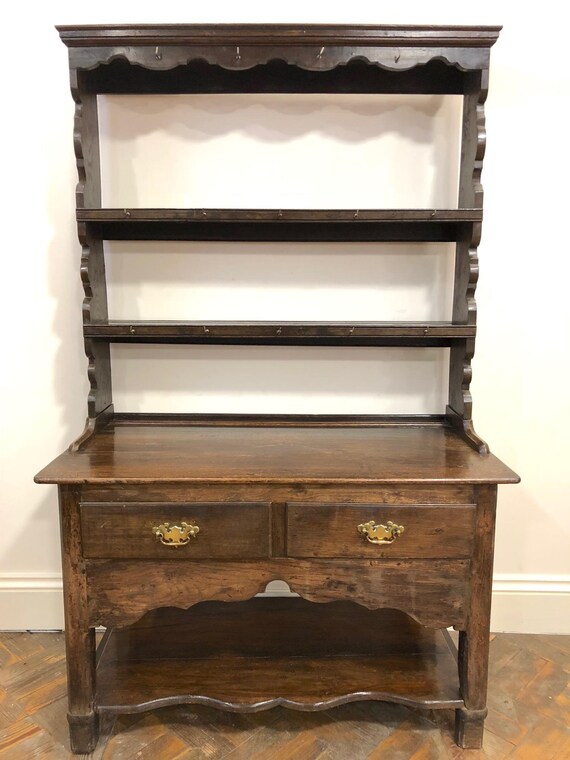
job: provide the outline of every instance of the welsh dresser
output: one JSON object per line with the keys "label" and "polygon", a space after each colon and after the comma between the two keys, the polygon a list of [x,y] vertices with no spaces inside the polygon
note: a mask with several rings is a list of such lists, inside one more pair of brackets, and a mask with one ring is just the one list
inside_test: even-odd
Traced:
{"label": "welsh dresser", "polygon": [[[239,712],[264,710],[279,705],[298,710],[322,710],[355,700],[387,700],[413,706],[456,711],[456,743],[465,748],[480,748],[485,715],[495,512],[497,485],[518,482],[518,477],[492,454],[473,428],[470,384],[476,329],[475,293],[483,198],[481,174],[486,138],[484,112],[491,50],[500,27],[226,25],[58,26],[61,38],[68,47],[72,94],[76,104],[74,140],[79,179],[76,195],[84,299],[83,324],[90,386],[86,428],[72,446],[36,476],[37,483],[57,484],[59,489],[71,745],[75,753],[89,753],[97,744],[99,717],[193,702]],[[105,208],[101,201],[98,95],[111,94],[276,93],[366,93],[455,94],[464,98],[457,204],[455,208],[401,209],[367,209]],[[455,242],[454,310],[449,322],[115,321],[108,316],[104,244],[114,240],[337,242]],[[116,413],[113,408],[110,347],[115,343],[343,346],[349,362],[351,347],[443,347],[449,349],[449,404],[436,415],[176,415]],[[297,596],[270,598],[257,596],[271,580],[284,580]],[[96,652],[95,628],[107,628]],[[455,653],[447,628],[459,631]]]}

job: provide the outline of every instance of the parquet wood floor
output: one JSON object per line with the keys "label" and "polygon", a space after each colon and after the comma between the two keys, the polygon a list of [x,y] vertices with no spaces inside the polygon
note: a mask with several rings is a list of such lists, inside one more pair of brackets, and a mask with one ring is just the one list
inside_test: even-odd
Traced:
{"label": "parquet wood floor", "polygon": [[100,760],[323,760],[504,760],[570,760],[570,636],[554,636],[498,634],[491,638],[489,708],[483,751],[461,751],[452,740],[453,712],[424,712],[384,703],[356,703],[320,713],[294,713],[281,709],[248,715],[237,715],[200,707],[176,707],[136,716],[125,716],[105,724],[97,750],[90,756],[73,756],[69,750],[66,715],[64,642],[62,633],[0,633],[0,760],[60,759],[78,757]]}

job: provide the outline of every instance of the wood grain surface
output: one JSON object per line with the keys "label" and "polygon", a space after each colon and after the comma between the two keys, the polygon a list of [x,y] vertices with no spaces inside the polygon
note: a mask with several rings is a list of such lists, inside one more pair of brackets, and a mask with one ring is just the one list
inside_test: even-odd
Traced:
{"label": "wood grain surface", "polygon": [[438,628],[452,626],[465,627],[467,623],[470,564],[468,560],[341,560],[275,558],[270,560],[240,561],[235,562],[210,560],[181,562],[174,560],[86,560],[90,625],[120,626],[134,623],[145,613],[158,607],[173,606],[185,608],[205,600],[235,601],[248,599],[264,589],[267,583],[274,580],[285,581],[291,589],[305,599],[318,602],[352,599],[368,609],[393,608],[404,610],[422,624]]}
{"label": "wood grain surface", "polygon": [[[452,710],[426,711],[383,702],[352,703],[321,712],[301,712],[278,708],[257,713],[235,714],[197,705],[164,708],[152,713],[125,715],[101,720],[101,739],[94,753],[82,756],[91,760],[213,760],[393,760],[566,760],[570,755],[570,636],[498,634],[491,636],[489,672],[489,710],[481,750],[460,750],[453,741]],[[64,644],[62,633],[0,633],[0,759],[25,760],[32,758],[71,760],[68,734]]]}
{"label": "wood grain surface", "polygon": [[[287,505],[287,554],[292,557],[343,557],[366,558],[467,558],[471,555],[474,538],[475,505],[446,507],[418,505],[408,506],[365,504],[360,505],[300,503]],[[358,525],[370,521],[385,525],[390,521],[403,527],[404,531],[390,544],[377,545],[370,542],[358,531]]]}
{"label": "wood grain surface", "polygon": [[[349,700],[384,699],[403,704],[456,708],[456,739],[463,747],[478,748],[484,735],[485,701],[496,484],[518,482],[518,476],[493,456],[473,428],[470,388],[476,329],[476,292],[483,195],[481,177],[486,138],[484,113],[490,53],[501,27],[238,25],[176,25],[58,26],[68,50],[72,92],[76,106],[74,137],[78,176],[76,204],[84,292],[83,317],[89,380],[88,421],[82,437],[36,477],[36,482],[60,484],[71,746],[77,751],[93,751],[104,711],[138,710],[165,705],[185,716],[183,702],[205,702],[233,710],[258,710],[279,704],[313,711]],[[102,209],[101,198],[97,97],[106,92],[155,94],[209,92],[455,93],[464,97],[459,191],[456,209],[304,210],[256,209]],[[451,323],[110,322],[106,304],[103,240],[108,239],[311,240],[385,240],[452,241],[456,243],[453,313]],[[260,419],[246,424],[186,421],[184,415],[165,421],[114,417],[109,344],[113,341],[428,346],[450,346],[449,399],[445,414],[369,421],[356,417],[333,424]],[[283,757],[365,757],[397,756],[395,726],[385,712],[380,734],[343,737],[333,730],[323,748],[307,733],[285,747]],[[54,756],[48,739],[38,751],[30,743],[42,724],[27,722],[42,697],[26,680],[16,691],[28,714],[16,713],[16,724],[0,749],[0,756]],[[186,728],[176,734],[158,730],[136,757],[216,757],[213,746],[185,748]],[[405,522],[407,529],[390,550],[356,542],[356,523],[369,520]],[[154,522],[200,521],[200,537],[182,550],[159,546],[153,533]],[[270,580],[285,580],[301,599],[251,600]],[[447,635],[422,628],[459,630],[458,664],[440,645]],[[560,750],[556,707],[538,738]],[[258,733],[242,757],[277,757]],[[415,748],[412,730],[405,735],[410,757],[443,757],[424,743]],[[94,625],[115,626],[105,637],[95,678]],[[493,739],[494,747],[511,747],[504,721]],[[2,674],[0,701],[12,682]],[[181,554],[161,554],[190,550],[195,556],[180,563]],[[127,732],[122,741],[134,748],[137,743]],[[522,701],[538,706],[530,691]],[[241,753],[230,741],[228,755]]]}
{"label": "wood grain surface", "polygon": [[475,483],[481,482],[516,483],[519,477],[492,455],[483,458],[450,429],[430,427],[382,428],[341,428],[213,427],[142,425],[109,426],[91,438],[82,450],[64,453],[35,477],[37,483],[130,483],[187,482],[359,483],[452,482]]}
{"label": "wood grain surface", "polygon": [[[245,559],[266,558],[270,556],[270,509],[268,504],[220,503],[165,504],[141,503],[135,504],[104,504],[83,503],[80,510],[83,548],[83,556],[89,558],[155,558],[184,560],[211,558]],[[198,526],[199,532],[187,544],[179,546],[165,545],[156,536],[152,529],[165,523],[180,526],[182,522]]]}
{"label": "wood grain surface", "polygon": [[201,703],[241,712],[262,710],[281,705],[302,710],[318,710],[356,700],[376,699],[441,708],[462,706],[455,660],[441,633],[424,628],[399,611],[368,611],[351,602],[335,602],[321,607],[297,598],[257,599],[233,603],[205,602],[188,610],[154,610],[135,626],[111,633],[103,648],[97,670],[97,701],[100,712],[136,712],[176,703]]}

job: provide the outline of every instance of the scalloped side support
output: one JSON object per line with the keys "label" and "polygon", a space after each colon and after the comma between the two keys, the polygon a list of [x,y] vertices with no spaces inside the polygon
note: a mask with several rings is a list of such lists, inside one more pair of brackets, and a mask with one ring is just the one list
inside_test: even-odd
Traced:
{"label": "scalloped side support", "polygon": [[114,415],[114,406],[111,404],[95,417],[87,417],[83,431],[77,439],[73,441],[68,450],[74,452],[83,448],[94,434],[100,430],[112,420]]}
{"label": "scalloped side support", "polygon": [[[483,208],[483,189],[481,177],[486,146],[485,113],[484,107],[488,89],[488,69],[467,76],[464,95],[463,132],[460,173],[459,207]],[[472,420],[472,396],[470,390],[472,375],[471,363],[475,352],[475,339],[470,338],[452,347],[450,354],[449,401],[446,411],[447,420],[480,455],[489,455],[489,447],[475,432]],[[476,289],[479,276],[478,248],[481,238],[482,223],[476,222],[466,227],[466,234],[457,242],[453,312],[453,323],[475,326],[477,319]]]}
{"label": "scalloped side support", "polygon": [[[77,208],[101,206],[101,189],[97,100],[96,94],[90,92],[81,73],[71,69],[70,74],[71,93],[76,104],[73,135],[78,179],[76,190],[76,200]],[[71,444],[70,450],[75,451],[81,448],[96,430],[108,421],[113,412],[110,355],[110,344],[90,339],[85,339],[85,351],[88,361],[89,388],[85,429],[79,438]],[[105,320],[108,316],[104,253],[102,240],[91,237],[88,223],[78,222],[78,238],[82,249],[80,271],[84,294],[82,310],[84,326],[98,320]]]}
{"label": "scalloped side support", "polygon": [[491,453],[488,445],[476,432],[472,420],[465,419],[449,406],[446,406],[446,416],[449,423],[463,438],[466,442],[482,456],[487,456]]}

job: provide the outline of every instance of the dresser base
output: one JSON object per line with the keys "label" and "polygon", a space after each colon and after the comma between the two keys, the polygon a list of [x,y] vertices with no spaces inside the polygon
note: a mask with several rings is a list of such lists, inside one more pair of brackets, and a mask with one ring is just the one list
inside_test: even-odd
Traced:
{"label": "dresser base", "polygon": [[443,632],[425,628],[398,610],[367,610],[352,602],[311,603],[299,598],[256,598],[243,602],[203,602],[186,611],[171,608],[154,610],[132,626],[112,630],[102,641],[96,680],[96,701],[99,712],[134,713],[173,704],[196,703],[238,712],[254,712],[279,706],[306,711],[327,709],[351,701],[376,699],[420,707],[439,708],[462,706],[456,662]]}
{"label": "dresser base", "polygon": [[[390,701],[421,708],[456,709],[456,738],[461,747],[476,748],[481,744],[486,701],[493,544],[497,483],[517,482],[518,477],[491,455],[483,458],[447,428],[206,427],[157,425],[111,426],[93,437],[82,451],[62,455],[36,478],[59,484],[70,724],[74,752],[88,752],[97,741],[97,716],[143,711],[174,704],[203,704],[234,711],[257,711],[280,705],[299,710],[327,709],[354,700]],[[198,525],[200,535],[172,547],[157,538],[157,526]],[[360,524],[389,525],[405,526],[396,539],[379,544],[363,539]],[[272,580],[284,580],[299,597],[277,599],[255,597]],[[443,630],[452,625],[459,633],[457,660],[451,652]],[[96,658],[94,630],[101,624],[109,630]]]}
{"label": "dresser base", "polygon": [[[458,716],[464,714],[454,647],[446,631],[428,629],[396,609],[369,610],[349,601],[315,604],[299,598],[256,598],[243,602],[202,602],[185,611],[170,607],[153,610],[132,626],[108,629],[97,650],[95,713],[69,718],[73,752],[90,752],[96,744],[98,714],[137,713],[169,705],[194,703],[236,712],[255,712],[279,706],[305,711],[323,710],[354,701],[379,700],[432,709],[456,708]],[[469,742],[471,733],[465,733],[462,743]]]}

